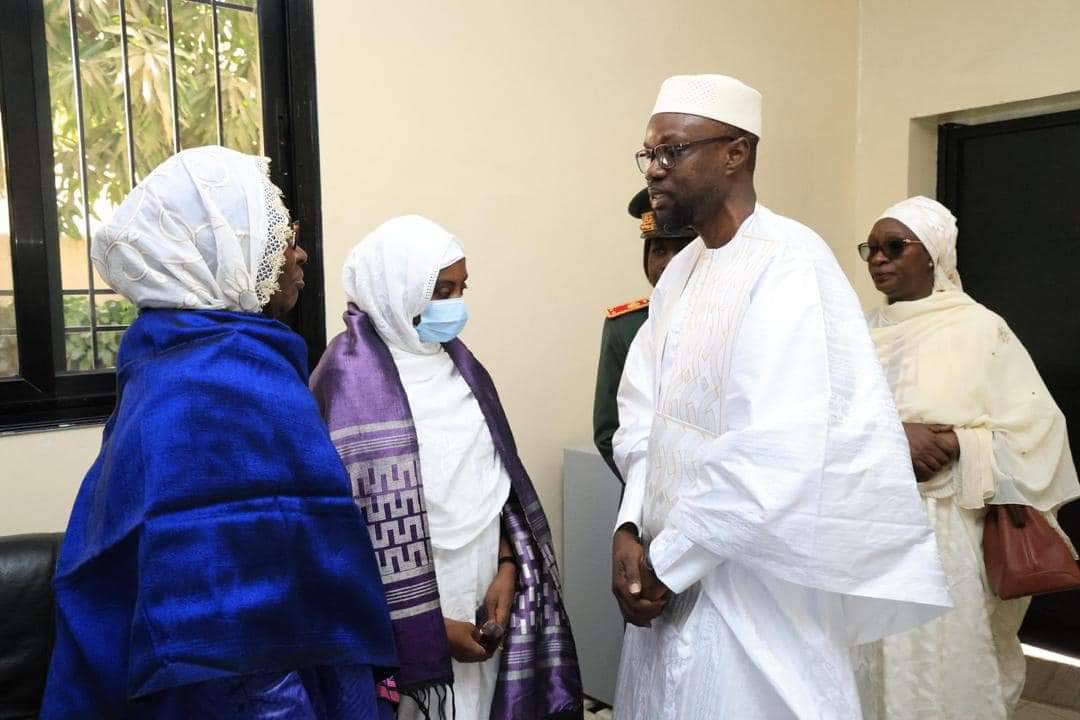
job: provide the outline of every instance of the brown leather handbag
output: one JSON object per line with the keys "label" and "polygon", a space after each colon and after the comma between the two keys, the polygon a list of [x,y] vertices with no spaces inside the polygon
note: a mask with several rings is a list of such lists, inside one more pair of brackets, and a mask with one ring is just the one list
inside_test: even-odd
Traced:
{"label": "brown leather handbag", "polygon": [[999,598],[1008,599],[1080,589],[1080,567],[1063,539],[1038,510],[1029,506],[1015,505],[990,505],[985,517],[983,536],[984,561],[991,587]]}

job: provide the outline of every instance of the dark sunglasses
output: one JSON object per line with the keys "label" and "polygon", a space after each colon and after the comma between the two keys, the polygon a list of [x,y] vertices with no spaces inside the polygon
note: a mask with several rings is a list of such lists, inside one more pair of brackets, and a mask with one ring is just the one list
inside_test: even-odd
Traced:
{"label": "dark sunglasses", "polygon": [[858,245],[858,251],[861,259],[868,262],[876,252],[881,251],[888,260],[896,260],[902,255],[907,245],[912,244],[921,244],[919,240],[904,238],[891,238],[882,243],[874,243],[864,242]]}

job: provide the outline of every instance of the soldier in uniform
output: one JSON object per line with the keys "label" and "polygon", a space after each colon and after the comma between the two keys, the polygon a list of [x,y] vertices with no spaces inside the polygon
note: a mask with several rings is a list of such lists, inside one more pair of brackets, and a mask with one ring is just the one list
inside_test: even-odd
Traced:
{"label": "soldier in uniform", "polygon": [[[609,308],[603,329],[593,411],[594,443],[603,458],[621,482],[622,478],[613,460],[612,449],[612,438],[619,424],[616,396],[628,350],[638,330],[646,320],[649,300],[645,297]],[[683,228],[672,231],[657,227],[647,191],[643,189],[632,198],[628,210],[630,215],[640,220],[641,237],[644,241],[644,270],[650,285],[655,286],[671,258],[698,235],[691,229]]]}

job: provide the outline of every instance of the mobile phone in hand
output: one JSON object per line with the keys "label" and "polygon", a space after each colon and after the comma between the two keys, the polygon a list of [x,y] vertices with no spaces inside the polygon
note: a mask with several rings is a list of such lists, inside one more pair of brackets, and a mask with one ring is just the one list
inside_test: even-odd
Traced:
{"label": "mobile phone in hand", "polygon": [[489,653],[493,653],[500,646],[504,633],[503,628],[494,621],[489,619],[487,609],[483,604],[476,609],[475,620],[475,625],[480,631],[480,643]]}

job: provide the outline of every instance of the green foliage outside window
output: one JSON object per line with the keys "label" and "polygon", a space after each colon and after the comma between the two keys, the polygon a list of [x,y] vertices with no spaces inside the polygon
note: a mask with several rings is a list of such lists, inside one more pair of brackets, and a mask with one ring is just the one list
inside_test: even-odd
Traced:
{"label": "green foliage outside window", "polygon": [[[77,17],[87,173],[85,181],[91,212],[106,198],[111,206],[119,203],[129,190],[124,103],[124,90],[119,7],[117,0],[79,0]],[[164,0],[135,0],[127,3],[128,57],[137,178],[144,175],[173,153],[173,116],[170,83],[170,55]],[[84,238],[77,120],[67,0],[44,0],[56,166],[58,214],[61,234],[77,240]],[[193,147],[217,143],[217,104],[212,10],[208,5],[188,0],[172,0],[181,147]],[[219,64],[221,69],[223,130],[225,145],[246,152],[261,152],[260,73],[256,13],[219,8]]]}
{"label": "green foliage outside window", "polygon": [[[90,332],[90,308],[88,296],[64,296],[64,327],[86,327],[86,330],[65,332],[65,352],[68,371],[85,371],[95,369]],[[15,329],[15,317],[14,304],[0,302],[0,377],[15,375],[18,371],[18,349],[16,335],[10,331]],[[135,321],[136,311],[133,305],[120,297],[99,299],[96,315],[98,326],[113,326],[126,327]],[[104,330],[98,332],[98,358],[97,369],[114,367],[122,335],[122,331]]]}
{"label": "green foliage outside window", "polygon": [[[65,333],[65,351],[68,371],[83,371],[95,369],[93,351],[90,330]],[[136,310],[131,303],[118,297],[97,302],[96,317],[98,326],[128,326],[135,320]],[[88,296],[65,296],[64,301],[64,327],[84,326],[88,327],[90,307]],[[114,367],[122,335],[121,331],[98,331],[98,369]]]}
{"label": "green foliage outside window", "polygon": [[14,305],[0,298],[0,377],[9,377],[18,374],[18,351],[16,335],[12,332],[16,327]]}
{"label": "green foliage outside window", "polygon": [[[245,152],[262,152],[258,21],[255,12],[218,7],[218,53],[215,58],[213,9],[208,3],[171,0],[174,47],[170,50],[165,0],[127,0],[127,57],[136,181],[175,152],[172,65],[175,61],[176,108],[181,148],[217,144],[219,110],[224,145]],[[43,0],[48,57],[58,224],[61,244],[86,242],[84,203],[89,207],[91,232],[130,191],[120,0],[76,0],[75,26],[81,82],[83,146],[79,142],[79,124],[68,0]],[[93,308],[87,294],[63,296],[66,370],[83,371],[113,367],[122,332],[99,331],[96,363],[90,332],[90,312],[95,312],[96,326],[128,326],[135,318],[135,309],[123,299],[99,299]],[[1,331],[14,325],[14,308],[0,302],[0,376],[17,370],[16,336]],[[62,275],[78,276],[74,268],[62,268]],[[65,290],[89,290],[65,283]],[[84,178],[80,152],[85,156]],[[220,72],[220,95],[216,78]]]}

